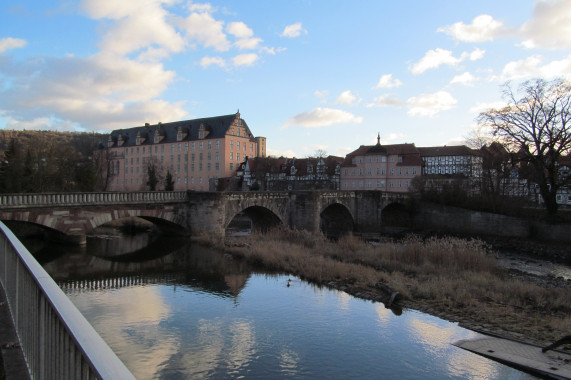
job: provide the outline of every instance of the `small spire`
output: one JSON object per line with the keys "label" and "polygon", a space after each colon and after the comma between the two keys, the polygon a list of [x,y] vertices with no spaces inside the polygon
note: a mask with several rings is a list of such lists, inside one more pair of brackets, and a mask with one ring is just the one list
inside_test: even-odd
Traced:
{"label": "small spire", "polygon": [[380,133],[379,131],[377,138],[377,145],[380,145]]}

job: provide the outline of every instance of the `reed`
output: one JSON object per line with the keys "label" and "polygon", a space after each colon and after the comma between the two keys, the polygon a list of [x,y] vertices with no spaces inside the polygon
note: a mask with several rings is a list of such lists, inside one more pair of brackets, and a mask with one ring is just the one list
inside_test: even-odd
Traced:
{"label": "reed", "polygon": [[416,236],[411,236],[399,242],[384,242],[374,245],[350,234],[334,242],[322,236],[281,227],[273,229],[263,234],[253,234],[247,237],[219,239],[212,239],[206,236],[198,237],[199,241],[220,248],[233,255],[269,269],[282,271],[319,284],[336,284],[354,294],[379,292],[376,286],[379,282],[386,284],[400,293],[403,305],[445,316],[449,319],[463,321],[469,326],[490,325],[499,330],[518,333],[542,342],[555,340],[571,331],[571,293],[568,288],[545,288],[536,284],[514,279],[497,265],[495,256],[488,246],[480,240],[468,240],[450,237],[422,239]]}

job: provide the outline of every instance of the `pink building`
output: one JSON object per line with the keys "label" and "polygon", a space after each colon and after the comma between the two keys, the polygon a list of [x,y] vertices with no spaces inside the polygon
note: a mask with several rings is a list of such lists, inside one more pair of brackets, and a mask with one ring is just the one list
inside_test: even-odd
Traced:
{"label": "pink building", "polygon": [[113,131],[100,152],[108,162],[106,175],[108,180],[107,191],[134,191],[149,190],[149,167],[153,167],[156,171],[159,181],[156,190],[164,189],[167,172],[172,176],[175,191],[186,190],[208,191],[210,182],[222,177],[231,177],[240,163],[247,157],[256,157],[259,151],[265,151],[265,147],[258,147],[259,140],[265,145],[265,138],[255,138],[244,120],[237,114],[168,123],[163,123]]}
{"label": "pink building", "polygon": [[376,145],[370,146],[362,146],[347,155],[341,167],[341,190],[375,190],[397,192],[405,192],[409,191],[413,177],[421,175],[422,161],[419,152],[414,144],[381,145],[379,136]]}

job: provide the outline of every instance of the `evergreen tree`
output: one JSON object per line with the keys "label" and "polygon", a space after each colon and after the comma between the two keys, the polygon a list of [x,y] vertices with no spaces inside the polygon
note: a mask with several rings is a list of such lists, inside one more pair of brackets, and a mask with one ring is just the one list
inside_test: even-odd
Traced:
{"label": "evergreen tree", "polygon": [[169,171],[167,171],[165,182],[165,191],[174,191],[174,182],[172,176],[169,169]]}
{"label": "evergreen tree", "polygon": [[[149,190],[151,191],[155,191],[158,183],[157,169],[153,161],[149,161],[147,168],[147,173],[148,179],[146,184],[149,186]],[[172,175],[170,178],[172,182]]]}

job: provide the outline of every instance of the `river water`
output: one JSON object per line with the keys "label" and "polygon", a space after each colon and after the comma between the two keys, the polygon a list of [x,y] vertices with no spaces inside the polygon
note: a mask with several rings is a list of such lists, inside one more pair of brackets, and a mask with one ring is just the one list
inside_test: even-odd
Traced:
{"label": "river water", "polygon": [[455,341],[481,336],[457,325],[423,313],[406,309],[398,316],[382,304],[358,299],[343,292],[316,286],[286,274],[269,273],[253,268],[222,253],[173,238],[150,239],[146,234],[128,238],[101,236],[89,239],[87,248],[69,250],[54,246],[40,248],[29,243],[38,259],[88,320],[138,379],[209,379],[234,378],[345,379],[349,378],[368,379],[394,378],[413,379],[526,379],[535,377],[452,346]]}

